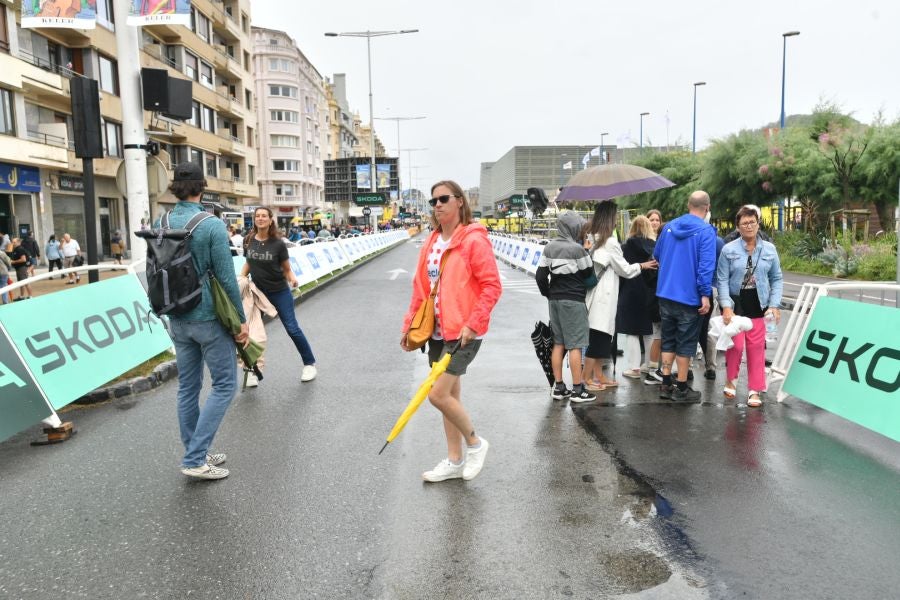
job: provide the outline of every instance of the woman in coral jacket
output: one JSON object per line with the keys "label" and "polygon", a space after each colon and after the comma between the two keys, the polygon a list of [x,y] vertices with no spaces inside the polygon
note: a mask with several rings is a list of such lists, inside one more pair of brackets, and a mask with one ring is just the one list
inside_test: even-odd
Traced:
{"label": "woman in coral jacket", "polygon": [[430,205],[434,208],[431,219],[432,231],[422,248],[413,281],[412,299],[405,317],[400,345],[404,351],[410,351],[407,335],[412,318],[423,301],[427,298],[443,264],[435,300],[435,321],[434,333],[428,343],[429,363],[437,362],[445,352],[459,345],[444,373],[438,377],[429,394],[430,401],[442,414],[449,455],[432,469],[421,474],[424,480],[434,482],[457,478],[471,480],[481,472],[489,445],[487,440],[477,435],[471,420],[460,400],[460,378],[479,350],[482,338],[487,332],[491,312],[502,292],[495,256],[485,226],[473,221],[471,209],[461,187],[454,181],[441,181],[432,186]]}

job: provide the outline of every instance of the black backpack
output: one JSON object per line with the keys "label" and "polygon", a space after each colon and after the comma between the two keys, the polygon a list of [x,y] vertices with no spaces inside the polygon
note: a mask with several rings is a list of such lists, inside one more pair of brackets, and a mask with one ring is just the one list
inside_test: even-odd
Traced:
{"label": "black backpack", "polygon": [[159,229],[149,229],[136,232],[137,236],[145,239],[147,248],[146,263],[147,292],[152,311],[157,315],[183,315],[198,306],[202,299],[202,286],[206,277],[200,275],[194,265],[191,252],[191,241],[193,232],[202,221],[214,216],[206,212],[201,212],[190,219],[183,229],[172,229],[168,227],[170,211],[161,217]]}

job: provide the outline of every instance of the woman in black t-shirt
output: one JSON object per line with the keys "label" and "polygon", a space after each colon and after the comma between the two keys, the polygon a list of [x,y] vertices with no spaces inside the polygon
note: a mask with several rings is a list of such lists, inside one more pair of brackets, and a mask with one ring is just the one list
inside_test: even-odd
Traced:
{"label": "woman in black t-shirt", "polygon": [[301,382],[311,381],[316,375],[315,358],[311,348],[296,319],[293,296],[291,290],[300,286],[290,266],[287,247],[275,223],[271,210],[266,207],[258,207],[254,213],[254,226],[244,240],[244,253],[246,260],[240,275],[245,277],[249,274],[253,282],[274,306],[285,329],[297,348],[304,365],[301,374]]}

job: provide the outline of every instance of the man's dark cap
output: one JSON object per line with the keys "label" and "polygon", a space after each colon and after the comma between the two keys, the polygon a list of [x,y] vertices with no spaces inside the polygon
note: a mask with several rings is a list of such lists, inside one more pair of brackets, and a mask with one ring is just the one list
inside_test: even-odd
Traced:
{"label": "man's dark cap", "polygon": [[204,181],[205,178],[200,166],[192,162],[183,162],[176,165],[174,169],[174,181]]}

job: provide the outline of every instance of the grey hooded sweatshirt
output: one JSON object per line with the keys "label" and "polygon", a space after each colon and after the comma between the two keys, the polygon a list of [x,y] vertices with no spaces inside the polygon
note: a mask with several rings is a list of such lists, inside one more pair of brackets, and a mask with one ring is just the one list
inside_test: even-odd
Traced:
{"label": "grey hooded sweatshirt", "polygon": [[593,263],[591,257],[580,242],[582,230],[586,222],[581,216],[573,212],[565,212],[559,216],[557,224],[560,236],[545,247],[539,262],[535,277],[539,289],[542,295],[552,300],[568,299],[569,300],[584,301],[587,288],[585,281],[594,275]]}

